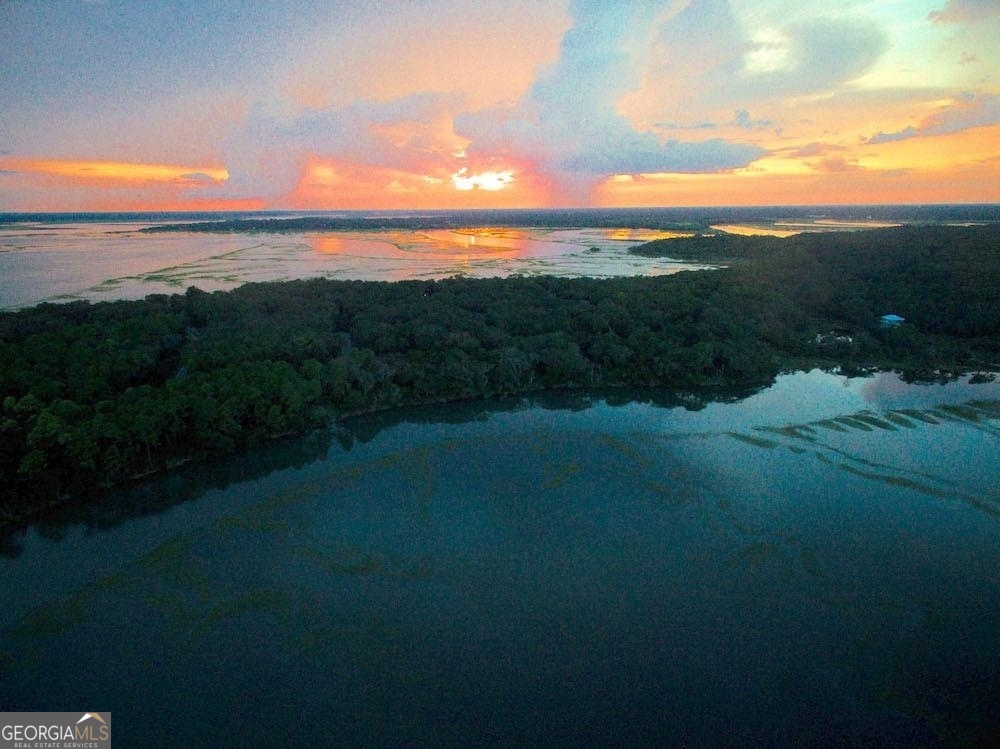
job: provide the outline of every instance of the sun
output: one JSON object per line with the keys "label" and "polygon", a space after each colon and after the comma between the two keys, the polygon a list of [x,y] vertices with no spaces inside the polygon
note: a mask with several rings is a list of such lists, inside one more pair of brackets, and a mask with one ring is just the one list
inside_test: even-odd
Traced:
{"label": "sun", "polygon": [[515,172],[511,169],[500,171],[488,171],[470,175],[468,168],[464,167],[451,176],[453,186],[458,190],[463,191],[478,189],[490,191],[499,191],[507,188],[515,181]]}

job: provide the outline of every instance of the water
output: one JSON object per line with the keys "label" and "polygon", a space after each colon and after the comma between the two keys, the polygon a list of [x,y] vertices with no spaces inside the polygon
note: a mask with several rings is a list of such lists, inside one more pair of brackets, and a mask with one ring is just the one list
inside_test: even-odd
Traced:
{"label": "water", "polygon": [[704,266],[629,255],[629,248],[656,238],[682,236],[697,227],[714,227],[735,233],[790,235],[802,231],[851,230],[913,222],[946,223],[994,222],[1000,219],[1000,206],[871,206],[679,209],[610,209],[547,211],[432,211],[418,216],[391,211],[378,218],[427,220],[436,229],[254,233],[246,231],[221,234],[186,232],[148,234],[140,231],[152,225],[219,220],[293,218],[305,215],[356,221],[377,216],[350,212],[199,214],[0,214],[0,309],[14,309],[48,301],[137,299],[156,293],[183,293],[190,285],[209,291],[231,289],[244,283],[318,277],[359,280],[431,279],[451,276],[492,277],[513,275],[608,276],[666,274]]}
{"label": "water", "polygon": [[139,299],[154,293],[183,293],[190,285],[209,291],[231,289],[248,282],[324,277],[334,279],[370,280],[437,279],[453,276],[500,277],[516,274],[605,277],[627,275],[660,275],[704,266],[630,255],[627,249],[648,240],[677,233],[619,228],[589,228],[567,229],[477,227],[467,230],[361,231],[217,234],[186,232],[147,234],[140,230],[157,223],[152,216],[143,221],[24,222],[0,225],[0,309],[13,309],[47,301]]}
{"label": "water", "polygon": [[50,520],[6,542],[0,581],[0,701],[9,709],[60,710],[83,705],[113,711],[118,737],[127,744],[248,745],[252,743],[360,745],[963,745],[1000,736],[1000,666],[996,622],[1000,620],[1000,384],[907,385],[891,374],[854,380],[816,372],[782,376],[774,386],[744,399],[705,403],[673,393],[584,393],[410,410],[356,419],[336,434],[318,434],[213,466],[192,468]]}

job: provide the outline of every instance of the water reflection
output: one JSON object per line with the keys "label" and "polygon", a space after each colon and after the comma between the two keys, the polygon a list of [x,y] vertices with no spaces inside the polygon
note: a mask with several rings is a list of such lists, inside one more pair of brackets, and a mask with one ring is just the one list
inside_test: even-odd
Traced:
{"label": "water reflection", "polygon": [[[724,390],[696,394],[673,391],[620,389],[608,391],[557,391],[479,401],[458,402],[442,408],[440,404],[397,409],[347,419],[328,430],[319,430],[305,437],[287,440],[261,448],[251,448],[246,454],[183,467],[168,474],[105,494],[84,497],[48,512],[29,527],[44,539],[59,541],[73,526],[82,526],[90,531],[112,528],[130,520],[166,512],[176,505],[194,500],[213,490],[223,490],[233,485],[262,478],[278,471],[303,467],[328,457],[331,451],[348,453],[358,444],[370,443],[383,432],[405,424],[426,425],[457,425],[488,422],[493,415],[531,410],[580,412],[602,403],[615,407],[637,402],[663,408],[701,409],[708,401],[733,402],[749,395],[751,391]],[[27,527],[7,527],[0,534],[0,555],[15,558],[21,553]]]}
{"label": "water reflection", "polygon": [[[85,693],[128,713],[133,744],[151,740],[150,728],[177,711],[181,741],[204,740],[222,710],[237,727],[209,739],[241,744],[266,729],[271,718],[259,705],[279,703],[317,718],[308,731],[327,730],[348,744],[430,744],[828,745],[962,745],[989,738],[1000,697],[994,626],[1000,611],[997,432],[1000,385],[954,382],[944,386],[884,385],[813,372],[783,377],[770,389],[713,401],[673,395],[583,393],[419,409],[350,420],[339,435],[343,444],[320,439],[299,450],[294,467],[260,465],[266,451],[242,463],[200,499],[143,513],[156,494],[134,494],[135,512],[113,529],[87,535],[67,526],[58,546],[27,534],[21,558],[3,561],[6,608],[0,614],[0,701],[44,710],[81,697],[79,684],[45,677],[67,660],[88,677]],[[294,723],[282,729],[285,744],[308,740],[306,728]],[[119,622],[129,622],[130,638],[108,638]],[[129,685],[156,663],[142,691]]]}
{"label": "water reflection", "polygon": [[[711,406],[699,429],[668,430],[659,440],[728,438],[758,448],[806,452],[841,469],[884,484],[904,486],[929,495],[957,498],[996,516],[999,490],[989,489],[971,495],[955,488],[957,482],[946,473],[921,471],[919,462],[928,450],[945,465],[959,464],[967,475],[990,474],[995,439],[1000,437],[1000,382],[968,385],[968,378],[951,382],[954,388],[915,386],[890,373],[853,379],[816,372],[779,377],[781,387],[691,392],[651,389],[621,389],[541,392],[520,396],[402,408],[345,419],[332,428],[208,463],[194,464],[137,485],[96,496],[85,497],[49,512],[32,525],[34,532],[47,539],[60,540],[73,525],[95,530],[112,528],[131,519],[161,513],[205,494],[292,468],[301,468],[374,441],[384,432],[411,425],[486,425],[498,415],[556,412],[581,413],[597,408],[612,424],[634,418],[634,408],[650,408],[643,421],[662,410],[668,424]],[[950,423],[965,427],[957,436],[914,434],[924,452],[910,452],[907,443],[880,440],[880,434]],[[776,424],[775,403],[784,400],[817,411],[818,418]],[[26,528],[6,528],[0,535],[0,556],[19,556]],[[740,429],[730,406],[742,404],[744,428]],[[968,429],[984,434],[983,442],[971,437]],[[949,397],[960,400],[934,403],[935,397]],[[858,400],[869,408],[850,409]],[[871,459],[882,449],[883,462]],[[765,413],[771,423],[758,423]]]}
{"label": "water reflection", "polygon": [[157,293],[178,293],[193,285],[207,291],[230,290],[244,283],[318,277],[339,279],[392,281],[419,278],[443,278],[456,275],[495,277],[515,274],[606,277],[625,275],[657,275],[704,267],[629,254],[629,248],[651,237],[676,233],[619,228],[554,229],[480,226],[454,229],[386,229],[361,231],[264,233],[142,233],[143,224],[90,224],[32,228],[19,225],[0,227],[0,308],[16,308],[45,301],[134,299]]}
{"label": "water reflection", "polygon": [[781,219],[766,221],[738,223],[718,223],[711,226],[713,230],[744,236],[762,236],[787,237],[806,232],[812,233],[834,231],[858,231],[868,229],[896,227],[902,225],[898,222],[868,219],[852,220],[841,220],[819,217],[813,217],[807,220]]}

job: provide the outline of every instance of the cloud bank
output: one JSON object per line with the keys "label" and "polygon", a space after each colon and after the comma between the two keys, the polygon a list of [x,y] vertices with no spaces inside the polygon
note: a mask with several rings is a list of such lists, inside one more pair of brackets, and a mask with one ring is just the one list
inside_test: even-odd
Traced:
{"label": "cloud bank", "polygon": [[440,137],[441,131],[449,129],[452,112],[461,104],[461,96],[437,92],[421,92],[385,102],[359,101],[345,107],[302,109],[281,101],[259,102],[251,109],[241,126],[231,134],[225,145],[224,158],[231,176],[226,189],[231,193],[273,198],[289,194],[299,182],[309,159],[315,157],[417,173],[436,170],[453,157]]}
{"label": "cloud bank", "polygon": [[469,155],[524,155],[556,181],[558,191],[569,201],[584,201],[595,183],[610,175],[670,172],[689,173],[728,170],[744,166],[765,153],[760,147],[717,139],[689,142],[662,139],[651,130],[639,130],[615,108],[619,99],[639,85],[646,65],[652,30],[664,11],[662,2],[619,3],[602,0],[580,0],[571,6],[573,25],[562,41],[559,59],[516,105],[460,115],[455,120],[456,132],[470,140]]}
{"label": "cloud bank", "polygon": [[[661,1],[574,0],[570,8],[572,24],[562,41],[558,60],[540,75],[519,101],[465,112],[461,95],[428,91],[384,102],[357,102],[349,106],[306,110],[275,101],[257,104],[226,143],[225,162],[231,176],[227,189],[231,193],[279,197],[294,189],[310,156],[428,175],[435,180],[465,170],[453,184],[465,186],[476,172],[509,172],[514,175],[530,172],[547,184],[558,202],[586,203],[594,186],[614,174],[718,172],[743,167],[767,152],[762,147],[717,138],[696,141],[665,139],[652,130],[638,128],[616,109],[617,101],[640,85],[658,23],[669,12]],[[739,127],[755,127],[745,111],[736,115]],[[457,144],[465,144],[460,157],[455,156]]]}
{"label": "cloud bank", "polygon": [[[0,0],[5,44],[0,44],[0,101],[0,204],[10,207],[134,207],[411,208],[576,204],[629,205],[730,201],[981,200],[999,194],[994,128],[1000,127],[1000,1],[738,0],[424,0],[418,3],[353,3],[346,0],[208,4],[191,0],[162,3],[5,3]],[[918,137],[948,136],[948,154],[913,147]],[[892,188],[890,176],[907,172]]]}

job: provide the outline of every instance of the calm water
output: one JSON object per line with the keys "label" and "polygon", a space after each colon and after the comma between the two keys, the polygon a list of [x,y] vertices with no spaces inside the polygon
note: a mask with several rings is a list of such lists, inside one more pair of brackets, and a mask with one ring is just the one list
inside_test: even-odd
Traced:
{"label": "calm water", "polygon": [[180,472],[95,506],[69,512],[6,542],[0,569],[0,702],[8,709],[56,710],[89,707],[111,710],[122,745],[651,745],[956,745],[1000,735],[1000,384],[907,385],[891,375],[852,380],[815,372],[780,377],[776,385],[741,401],[703,404],[666,393],[637,399],[597,394],[420,409],[355,420],[343,432],[279,445],[232,462]]}
{"label": "calm water", "polygon": [[46,301],[138,299],[154,293],[181,293],[193,285],[207,291],[231,289],[248,282],[323,277],[335,279],[374,280],[432,279],[461,275],[472,277],[500,277],[514,274],[604,277],[626,275],[659,275],[702,266],[629,255],[628,248],[673,233],[620,228],[532,229],[477,227],[469,230],[317,232],[269,234],[240,233],[222,234],[184,232],[144,234],[139,231],[155,221],[119,223],[87,222],[0,224],[0,309],[13,309]]}
{"label": "calm water", "polygon": [[[178,293],[193,285],[207,291],[230,289],[247,282],[321,277],[358,280],[390,280],[440,278],[452,276],[493,277],[516,274],[605,277],[627,275],[660,275],[703,266],[629,255],[629,248],[654,239],[684,235],[675,227],[708,225],[733,233],[789,235],[803,231],[852,230],[910,222],[956,223],[1000,220],[1000,206],[873,206],[809,208],[605,209],[570,211],[427,212],[431,216],[468,229],[211,234],[187,232],[143,234],[140,229],[157,224],[237,218],[291,218],[300,214],[278,212],[267,214],[0,214],[0,309],[14,309],[45,301],[137,299],[155,293]],[[363,214],[319,212],[323,216],[356,219]]]}

